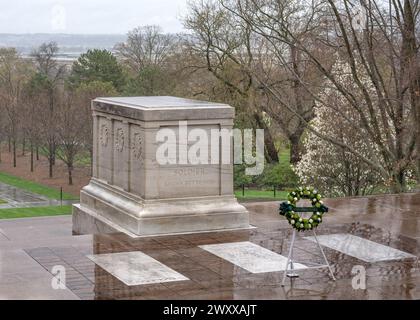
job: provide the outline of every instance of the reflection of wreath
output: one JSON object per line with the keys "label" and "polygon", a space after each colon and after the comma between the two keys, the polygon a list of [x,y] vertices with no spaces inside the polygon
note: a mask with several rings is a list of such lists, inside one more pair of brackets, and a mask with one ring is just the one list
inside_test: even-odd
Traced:
{"label": "reflection of wreath", "polygon": [[[322,201],[322,196],[314,188],[310,187],[306,187],[304,188],[300,187],[295,190],[289,193],[287,199],[289,201],[280,203],[280,209],[279,213],[287,218],[288,221],[293,227],[299,231],[310,230],[317,227],[322,221],[322,215],[328,211],[328,207],[325,206]],[[296,203],[301,199],[307,199],[311,200],[312,207],[296,207]],[[302,218],[297,212],[312,212],[312,216],[309,218]]]}

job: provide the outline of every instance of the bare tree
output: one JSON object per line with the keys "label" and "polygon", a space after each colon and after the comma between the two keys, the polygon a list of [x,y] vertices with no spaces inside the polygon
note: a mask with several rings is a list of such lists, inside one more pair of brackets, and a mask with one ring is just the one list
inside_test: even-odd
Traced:
{"label": "bare tree", "polygon": [[37,73],[33,81],[40,95],[44,95],[47,99],[39,99],[44,102],[45,112],[43,121],[46,127],[42,128],[43,138],[45,143],[43,148],[46,152],[49,163],[49,177],[53,178],[53,166],[55,162],[56,140],[55,128],[56,122],[56,109],[55,111],[56,99],[58,90],[62,87],[65,70],[65,65],[60,65],[56,58],[59,48],[55,42],[49,42],[41,45],[38,49],[33,51],[32,56],[34,58],[37,71]]}
{"label": "bare tree", "polygon": [[149,26],[137,27],[128,33],[126,42],[116,45],[116,49],[119,55],[130,67],[133,72],[138,73],[144,68],[150,66],[160,66],[164,64],[171,53],[176,43],[174,36],[169,34],[164,34],[160,26],[150,25]]}
{"label": "bare tree", "polygon": [[[306,79],[307,85],[319,80],[319,73],[304,61],[301,53],[292,45],[283,45],[274,53],[270,42],[254,31],[248,21],[242,19],[223,6],[223,1],[198,1],[191,4],[189,14],[185,21],[186,27],[193,31],[195,37],[191,42],[192,49],[205,61],[205,67],[235,94],[241,96],[246,103],[243,107],[254,120],[255,125],[266,130],[265,140],[267,160],[278,161],[277,151],[274,145],[274,140],[269,127],[264,119],[269,117],[276,122],[290,142],[291,148],[291,162],[296,163],[300,158],[300,139],[305,129],[301,118],[308,122],[313,119],[314,99],[306,92],[306,88],[297,80],[299,76]],[[280,102],[274,99],[267,88],[276,88],[284,99]],[[302,37],[309,37],[308,33],[303,33]],[[280,58],[275,54],[281,52]],[[288,108],[294,109],[292,113]]]}
{"label": "bare tree", "polygon": [[[6,126],[7,120],[5,117],[0,117],[0,164],[2,160],[1,154],[2,154],[3,145],[3,143],[7,138],[7,124]],[[1,111],[1,106],[0,108],[0,113]]]}
{"label": "bare tree", "polygon": [[16,144],[19,136],[20,124],[19,120],[21,119],[23,111],[22,105],[23,101],[23,89],[30,73],[30,70],[28,64],[20,58],[15,49],[11,48],[0,48],[0,104],[1,114],[5,114],[7,118],[7,123],[8,135],[12,145],[13,151],[13,165],[15,168],[17,164],[16,161]]}
{"label": "bare tree", "polygon": [[30,171],[33,172],[34,170],[34,162],[37,148],[41,142],[41,135],[42,129],[39,127],[42,122],[43,112],[43,107],[46,103],[43,103],[43,98],[38,92],[34,92],[34,90],[37,90],[37,87],[33,87],[34,83],[30,80],[25,87],[22,108],[23,106],[21,121],[22,126],[22,130],[29,141],[30,155]]}
{"label": "bare tree", "polygon": [[[374,170],[379,171],[394,192],[404,191],[405,181],[405,173],[413,162],[419,138],[419,92],[418,41],[416,37],[419,15],[419,2],[410,0],[392,0],[387,7],[384,2],[371,0],[349,1],[322,0],[316,1],[302,0],[291,1],[234,0],[222,2],[225,8],[251,26],[254,31],[272,44],[273,51],[278,57],[282,56],[281,48],[285,45],[293,46],[302,53],[302,57],[317,69],[347,101],[358,114],[357,123],[348,119],[356,128],[366,130],[366,140],[379,150],[379,158],[373,154],[368,158],[355,149],[327,135],[322,135],[292,108],[288,108],[298,116],[308,129],[330,142],[345,149],[360,158]],[[330,67],[331,63],[322,59],[316,47],[323,49],[332,58],[341,57],[348,62],[353,80],[357,85],[357,90],[349,90],[339,82]],[[268,90],[279,103],[283,103],[284,99],[275,88],[270,88],[262,78],[256,76],[257,81]],[[302,76],[295,73],[296,77],[305,88],[320,103],[327,103],[318,98]],[[360,79],[360,71],[367,75],[374,88],[370,92]],[[299,37],[303,32],[309,30],[314,35],[311,39]],[[331,112],[336,112],[345,117],[338,106],[330,105]],[[355,16],[355,5],[362,14],[362,18]],[[285,64],[292,73],[294,68],[290,64]],[[417,150],[417,166],[419,154]]]}
{"label": "bare tree", "polygon": [[66,164],[68,173],[68,184],[73,185],[73,172],[76,159],[77,156],[83,147],[84,137],[84,128],[87,124],[87,120],[82,111],[81,113],[80,106],[72,92],[67,91],[62,93],[56,106],[60,110],[57,114],[57,124],[56,128],[57,138],[57,156]]}

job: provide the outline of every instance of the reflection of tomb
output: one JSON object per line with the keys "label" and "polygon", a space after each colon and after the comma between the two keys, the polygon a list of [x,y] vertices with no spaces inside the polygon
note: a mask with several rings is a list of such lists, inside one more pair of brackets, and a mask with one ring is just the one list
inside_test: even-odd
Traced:
{"label": "reflection of tomb", "polygon": [[[203,251],[201,255],[197,256],[196,251],[187,257],[176,249],[158,243],[155,239],[159,239],[163,237],[142,237],[133,239],[122,234],[116,233],[114,234],[94,234],[92,246],[89,256],[117,255],[112,264],[124,271],[130,272],[133,277],[146,282],[150,281],[152,277],[156,277],[156,269],[146,261],[131,261],[132,267],[137,268],[143,262],[150,272],[151,277],[139,272],[133,271],[127,266],[122,265],[119,254],[134,253],[141,253],[150,257],[186,277],[186,279],[174,280],[163,278],[153,283],[147,283],[136,285],[123,283],[109,268],[104,268],[95,262],[93,278],[93,298],[97,300],[112,299],[158,299],[179,298],[182,291],[186,294],[199,294],[201,299],[234,299],[235,290],[241,289],[232,281],[236,274],[243,274],[244,270]],[[174,235],[166,238],[169,244],[176,242],[179,236]],[[193,243],[195,234],[181,235]],[[204,238],[212,242],[211,238],[199,235],[201,242]],[[215,273],[226,278],[215,278]],[[240,239],[249,239],[242,235]],[[191,244],[194,249],[197,245]]]}
{"label": "reflection of tomb", "polygon": [[[187,133],[195,129],[201,129],[208,134],[210,143],[211,130],[231,129],[233,125],[234,109],[227,105],[169,97],[133,97],[129,98],[99,98],[93,101],[92,105],[94,121],[93,176],[90,182],[81,192],[81,203],[73,208],[73,231],[78,234],[91,233],[105,233],[119,231],[132,235],[144,235],[249,228],[248,211],[238,203],[233,194],[233,173],[232,156],[230,163],[203,164],[195,165],[186,163],[183,154],[179,153],[177,157],[177,164],[159,164],[155,156],[160,143],[156,142],[156,135],[160,129],[172,129],[177,139],[176,151],[181,149],[179,144],[183,133],[179,127],[179,121],[187,121]],[[221,139],[216,140],[221,156],[226,148]],[[188,147],[196,142],[188,140]],[[207,154],[211,155],[211,145]]]}
{"label": "reflection of tomb", "polygon": [[[94,299],[98,300],[111,299],[116,299],[120,295],[128,298],[132,296],[131,289],[123,284],[123,283],[113,276],[108,272],[96,264],[95,263],[94,276]],[[108,237],[103,235],[93,235],[93,247],[92,254],[98,255],[121,251],[121,245],[118,240],[116,242],[112,235],[109,239]]]}

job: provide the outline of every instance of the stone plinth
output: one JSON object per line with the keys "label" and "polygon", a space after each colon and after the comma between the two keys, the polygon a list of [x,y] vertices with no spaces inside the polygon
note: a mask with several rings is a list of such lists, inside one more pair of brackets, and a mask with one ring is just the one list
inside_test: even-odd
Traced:
{"label": "stone plinth", "polygon": [[[196,232],[245,228],[249,227],[248,211],[235,200],[233,192],[233,174],[232,155],[230,163],[215,163],[209,160],[208,164],[192,164],[186,160],[181,152],[177,154],[176,164],[162,164],[156,157],[157,151],[161,143],[157,141],[157,134],[162,129],[171,129],[176,135],[176,148],[178,152],[184,133],[179,127],[180,121],[187,124],[187,133],[195,129],[202,129],[209,134],[214,129],[231,129],[233,125],[234,109],[228,105],[170,97],[122,97],[120,98],[97,98],[92,102],[93,118],[93,176],[89,184],[81,190],[80,204],[73,206],[73,231],[78,234],[122,231],[133,236]],[[222,152],[222,138],[217,141]],[[186,147],[194,144],[188,141]]]}

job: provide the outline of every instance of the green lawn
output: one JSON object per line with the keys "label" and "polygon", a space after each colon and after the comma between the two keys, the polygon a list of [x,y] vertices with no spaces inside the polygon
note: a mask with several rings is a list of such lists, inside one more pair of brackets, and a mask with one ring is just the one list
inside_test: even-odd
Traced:
{"label": "green lawn", "polygon": [[24,218],[28,217],[51,216],[63,215],[67,215],[71,214],[71,210],[72,206],[67,205],[65,206],[56,206],[38,207],[24,208],[20,208],[0,209],[0,219]]}
{"label": "green lawn", "polygon": [[[47,186],[42,185],[32,181],[27,180],[14,176],[1,172],[0,173],[0,182],[11,185],[30,192],[48,197],[49,199],[53,199],[60,200],[60,191]],[[78,197],[67,193],[63,193],[63,200],[69,200],[78,199]]]}
{"label": "green lawn", "polygon": [[290,163],[290,149],[286,148],[280,150],[278,156],[279,154],[279,163]]}
{"label": "green lawn", "polygon": [[[276,196],[274,197],[273,189],[269,190],[253,189],[247,189],[246,187],[244,197],[242,194],[242,189],[235,190],[235,196],[240,200],[245,201],[260,200],[264,200],[281,201],[286,199],[288,194],[291,191],[276,190]],[[281,147],[279,153],[279,164],[289,164],[290,160],[290,149]]]}
{"label": "green lawn", "polygon": [[274,195],[273,190],[261,190],[245,189],[244,197],[242,194],[242,190],[236,190],[235,193],[236,197],[240,200],[250,200],[257,199],[276,200],[285,200],[287,196],[288,192],[289,191],[276,191],[276,197],[274,197]]}

